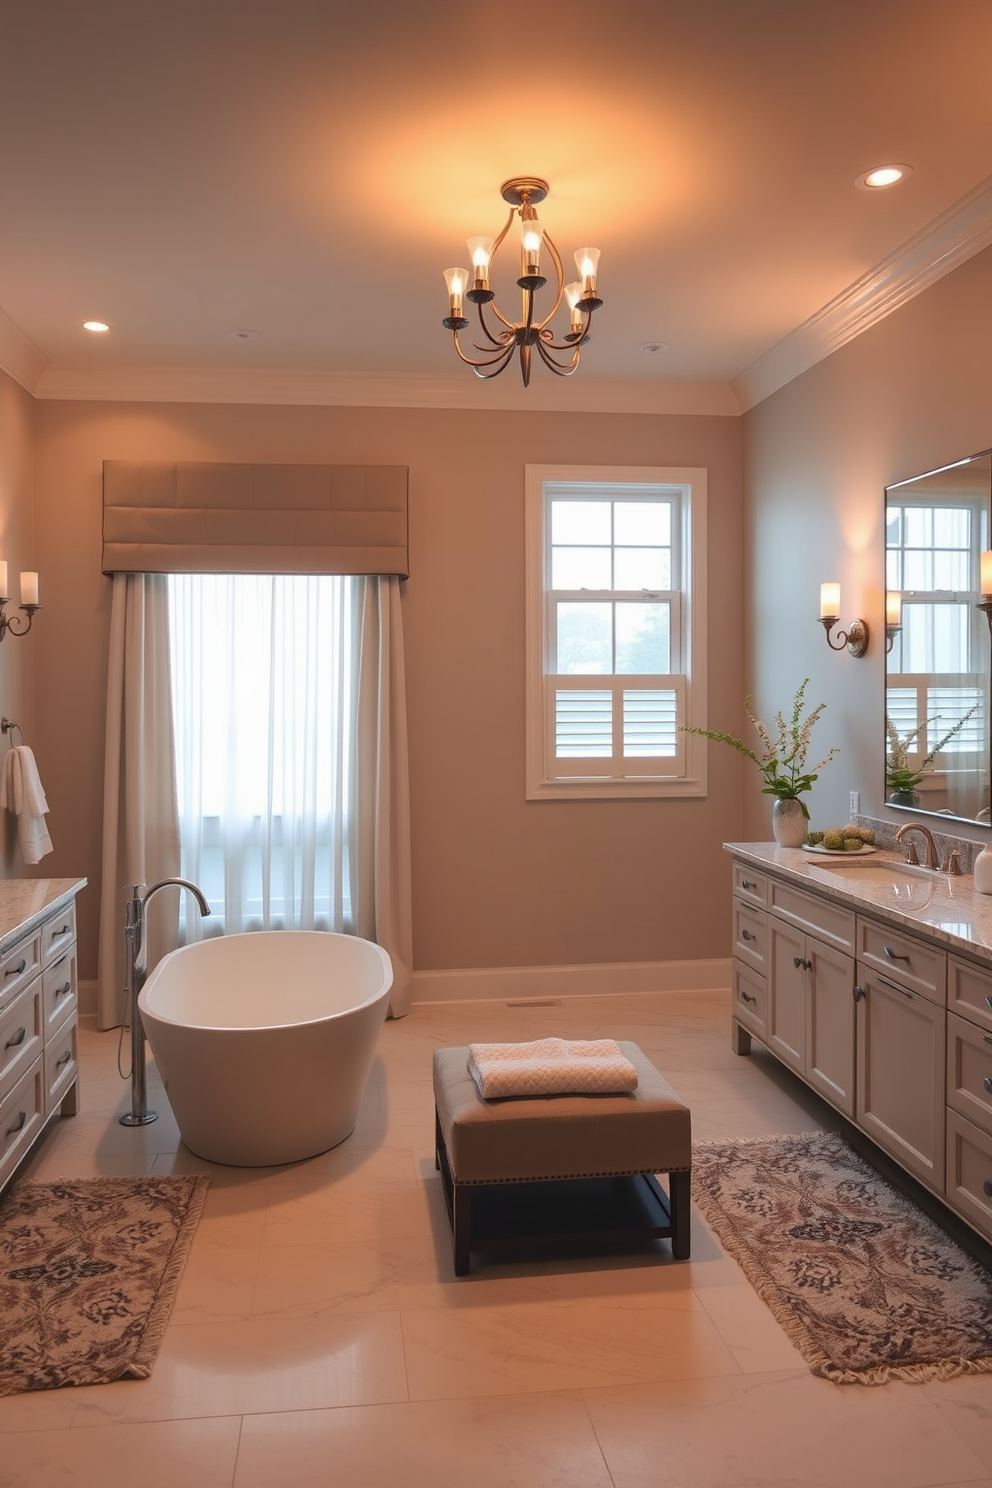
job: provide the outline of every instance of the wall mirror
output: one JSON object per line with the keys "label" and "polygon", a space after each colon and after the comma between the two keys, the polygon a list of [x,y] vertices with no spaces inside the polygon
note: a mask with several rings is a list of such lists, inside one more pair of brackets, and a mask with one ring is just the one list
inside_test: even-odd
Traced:
{"label": "wall mirror", "polygon": [[990,821],[990,624],[982,608],[981,554],[991,548],[990,511],[992,504],[992,451],[986,451],[956,463],[886,487],[886,801],[887,805],[989,825]]}

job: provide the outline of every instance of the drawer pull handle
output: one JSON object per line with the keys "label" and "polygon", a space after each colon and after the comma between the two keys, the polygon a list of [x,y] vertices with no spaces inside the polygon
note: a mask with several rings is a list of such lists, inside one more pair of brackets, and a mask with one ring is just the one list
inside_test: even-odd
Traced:
{"label": "drawer pull handle", "polygon": [[54,996],[56,1000],[60,997],[68,993],[71,989],[71,979],[63,985],[55,989]]}
{"label": "drawer pull handle", "polygon": [[5,970],[4,975],[6,977],[12,975],[19,975],[24,972],[27,966],[26,959],[22,957],[16,966],[11,967]]}
{"label": "drawer pull handle", "polygon": [[24,1042],[26,1035],[26,1027],[21,1027],[13,1037],[8,1040],[4,1047],[7,1049],[18,1047]]}
{"label": "drawer pull handle", "polygon": [[992,1197],[992,1180],[987,1179],[983,1184],[983,1191],[987,1196]]}
{"label": "drawer pull handle", "polygon": [[742,991],[740,995],[742,1000],[747,1003],[756,1003],[756,997],[747,993],[746,991]]}
{"label": "drawer pull handle", "polygon": [[756,940],[757,937],[752,933],[745,929],[742,929],[741,936],[742,940],[747,941],[751,941]]}
{"label": "drawer pull handle", "polygon": [[741,881],[741,887],[746,890],[754,889],[758,886],[756,882],[743,879]]}
{"label": "drawer pull handle", "polygon": [[805,965],[803,958],[795,955],[794,959],[794,967],[797,969],[803,968]]}
{"label": "drawer pull handle", "polygon": [[867,994],[864,988],[857,984],[854,984],[853,991],[853,996],[855,1003],[856,1003],[867,998]]}
{"label": "drawer pull handle", "polygon": [[53,933],[53,940],[69,933],[71,927],[69,923],[65,923],[61,928]]}
{"label": "drawer pull handle", "polygon": [[26,1110],[21,1110],[17,1120],[12,1126],[7,1129],[6,1135],[11,1136],[20,1132],[26,1124],[27,1118],[27,1114]]}
{"label": "drawer pull handle", "polygon": [[69,1049],[60,1057],[55,1066],[56,1070],[69,1063],[72,1057],[71,1049]]}
{"label": "drawer pull handle", "polygon": [[909,954],[904,954],[896,952],[888,945],[883,946],[884,953],[889,959],[907,961],[911,959]]}
{"label": "drawer pull handle", "polygon": [[986,995],[985,998],[986,1003],[989,1008],[992,1009],[992,995]]}

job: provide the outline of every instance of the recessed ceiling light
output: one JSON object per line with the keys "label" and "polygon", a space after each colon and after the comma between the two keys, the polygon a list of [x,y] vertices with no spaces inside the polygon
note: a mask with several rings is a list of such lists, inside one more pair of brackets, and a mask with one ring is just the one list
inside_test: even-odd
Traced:
{"label": "recessed ceiling light", "polygon": [[638,349],[643,353],[650,354],[657,353],[668,349],[669,343],[659,342],[648,342],[640,345]]}
{"label": "recessed ceiling light", "polygon": [[234,329],[228,333],[230,338],[244,342],[249,342],[256,341],[261,339],[260,333],[256,330],[244,329]]}
{"label": "recessed ceiling light", "polygon": [[102,321],[94,320],[88,320],[83,323],[83,328],[92,333],[97,334],[101,334],[109,332],[110,326]]}
{"label": "recessed ceiling light", "polygon": [[858,189],[870,191],[882,189],[892,186],[905,179],[912,174],[911,168],[904,164],[896,164],[892,163],[875,167],[861,174],[855,181],[855,185]]}

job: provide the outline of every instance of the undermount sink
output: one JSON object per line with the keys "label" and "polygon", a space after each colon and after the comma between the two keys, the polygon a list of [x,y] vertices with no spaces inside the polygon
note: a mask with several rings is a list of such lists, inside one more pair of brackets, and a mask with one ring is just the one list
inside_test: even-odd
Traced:
{"label": "undermount sink", "polygon": [[891,888],[895,897],[908,903],[917,904],[932,896],[935,888],[944,878],[938,872],[900,863],[832,860],[817,864],[817,867],[852,884],[881,885]]}

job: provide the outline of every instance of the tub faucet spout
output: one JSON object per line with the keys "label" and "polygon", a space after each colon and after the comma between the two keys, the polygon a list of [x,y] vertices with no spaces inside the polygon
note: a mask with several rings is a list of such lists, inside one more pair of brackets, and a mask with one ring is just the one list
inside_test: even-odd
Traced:
{"label": "tub faucet spout", "polygon": [[211,911],[202,890],[192,881],[179,877],[170,877],[150,886],[130,884],[130,896],[125,907],[125,945],[128,981],[125,994],[131,1017],[131,1109],[120,1116],[119,1122],[127,1126],[141,1126],[157,1120],[157,1112],[148,1110],[145,1062],[145,1038],[137,999],[146,979],[147,969],[146,943],[148,902],[160,890],[171,886],[188,890],[196,899],[202,916],[208,916]]}

